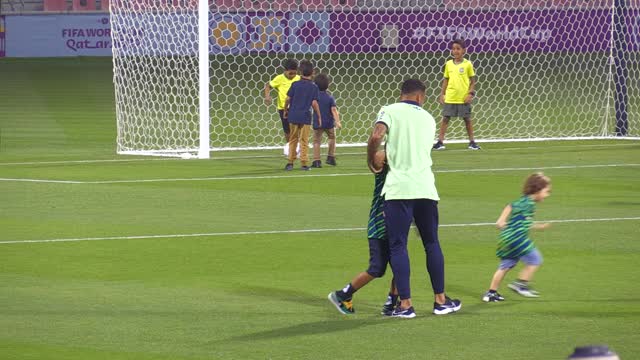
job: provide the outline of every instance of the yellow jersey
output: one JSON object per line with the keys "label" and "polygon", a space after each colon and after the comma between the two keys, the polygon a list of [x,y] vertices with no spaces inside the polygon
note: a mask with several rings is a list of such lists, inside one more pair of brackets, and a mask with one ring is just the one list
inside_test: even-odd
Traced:
{"label": "yellow jersey", "polygon": [[444,67],[444,78],[449,80],[445,95],[445,103],[454,104],[463,104],[465,98],[468,94],[470,86],[470,79],[476,75],[472,64],[468,59],[463,59],[461,63],[456,64],[452,58],[451,60],[447,61]]}
{"label": "yellow jersey", "polygon": [[293,82],[300,80],[300,76],[296,75],[293,79],[289,80],[284,74],[280,74],[273,79],[269,82],[270,87],[276,90],[278,95],[277,106],[278,110],[284,110],[287,94]]}

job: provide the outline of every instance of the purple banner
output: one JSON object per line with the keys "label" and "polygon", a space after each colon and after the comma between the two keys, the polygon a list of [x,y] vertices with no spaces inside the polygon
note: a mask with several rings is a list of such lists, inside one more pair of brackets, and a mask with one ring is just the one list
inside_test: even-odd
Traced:
{"label": "purple banner", "polygon": [[5,38],[6,34],[5,30],[6,28],[5,21],[5,17],[4,15],[0,15],[0,57],[5,57],[6,55],[6,51]]}
{"label": "purple banner", "polygon": [[611,10],[606,10],[533,10],[527,11],[438,12],[379,12],[375,13],[337,12],[331,15],[331,52],[352,53],[389,51],[410,52],[432,52],[447,51],[450,41],[456,38],[465,38],[470,45],[468,50],[472,52],[527,52],[531,51],[546,52],[566,51],[577,52],[594,52],[608,49],[611,35]]}

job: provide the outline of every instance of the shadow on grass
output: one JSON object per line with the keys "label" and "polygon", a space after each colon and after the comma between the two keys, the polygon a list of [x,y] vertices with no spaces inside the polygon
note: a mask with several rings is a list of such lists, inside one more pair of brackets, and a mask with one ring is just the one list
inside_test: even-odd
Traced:
{"label": "shadow on grass", "polygon": [[352,318],[346,319],[344,317],[338,320],[329,320],[317,321],[299,324],[275,329],[271,329],[233,337],[223,340],[226,341],[250,342],[254,341],[265,340],[322,334],[344,331],[349,331],[368,326],[380,324],[389,321],[393,321],[396,319],[372,318],[366,318],[362,319]]}
{"label": "shadow on grass", "polygon": [[296,303],[304,305],[320,307],[326,307],[330,305],[325,296],[307,293],[302,291],[292,289],[267,287],[263,286],[253,286],[249,287],[246,286],[226,291],[242,296],[260,297],[271,298],[269,299],[285,302]]}

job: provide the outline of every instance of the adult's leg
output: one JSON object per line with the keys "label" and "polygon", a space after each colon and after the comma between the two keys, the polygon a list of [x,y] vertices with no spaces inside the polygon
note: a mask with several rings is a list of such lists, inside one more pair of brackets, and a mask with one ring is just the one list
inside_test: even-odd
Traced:
{"label": "adult's leg", "polygon": [[426,199],[416,200],[414,211],[414,220],[419,231],[423,244],[426,255],[426,267],[429,274],[436,302],[441,304],[445,302],[445,280],[444,257],[439,243],[438,232],[439,219],[437,201]]}

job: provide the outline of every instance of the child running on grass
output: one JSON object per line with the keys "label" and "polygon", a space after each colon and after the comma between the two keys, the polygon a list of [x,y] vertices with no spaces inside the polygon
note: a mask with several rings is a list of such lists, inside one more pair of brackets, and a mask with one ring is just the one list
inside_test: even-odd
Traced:
{"label": "child running on grass", "polygon": [[483,296],[483,301],[490,302],[502,301],[505,299],[497,291],[501,282],[506,274],[521,260],[526,266],[520,273],[518,279],[507,286],[511,289],[524,297],[539,297],[538,292],[533,290],[528,286],[531,279],[542,263],[542,255],[528,236],[530,228],[542,230],[548,228],[551,224],[533,224],[533,219],[536,203],[542,201],[551,194],[551,179],[542,173],[534,173],[527,178],[523,189],[523,195],[517,200],[509,204],[505,207],[496,223],[497,227],[501,229],[499,245],[496,254],[501,260],[498,269],[493,276],[488,292]]}

